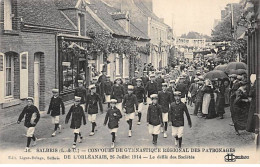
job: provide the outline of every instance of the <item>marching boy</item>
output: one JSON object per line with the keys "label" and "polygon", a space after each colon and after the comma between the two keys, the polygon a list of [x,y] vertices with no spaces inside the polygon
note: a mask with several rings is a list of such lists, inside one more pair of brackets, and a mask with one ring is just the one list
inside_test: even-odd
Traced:
{"label": "marching boy", "polygon": [[92,130],[90,134],[88,135],[92,136],[94,135],[96,124],[96,116],[98,112],[98,104],[99,102],[99,107],[102,114],[103,112],[102,100],[100,98],[99,94],[96,93],[96,86],[94,85],[90,85],[89,87],[90,93],[87,95],[86,100],[86,105],[85,112],[89,113],[88,114],[88,119],[92,124]]}
{"label": "marching boy", "polygon": [[182,102],[181,101],[181,97],[182,93],[178,91],[174,93],[175,102],[171,103],[171,104],[169,112],[169,124],[172,123],[172,136],[175,137],[175,143],[176,147],[179,143],[179,146],[177,147],[181,148],[182,140],[184,125],[184,113],[185,113],[187,118],[189,127],[190,127],[191,129],[192,125],[189,113],[186,105]]}
{"label": "marching boy", "polygon": [[128,94],[125,95],[123,100],[122,105],[125,110],[126,116],[125,114],[125,118],[127,122],[129,125],[129,132],[128,136],[131,137],[132,135],[131,136],[132,128],[132,123],[135,116],[135,110],[134,106],[135,106],[137,111],[138,111],[138,104],[136,95],[133,94],[134,86],[130,85],[128,87]]}
{"label": "marching boy", "polygon": [[27,100],[27,106],[25,106],[23,110],[18,119],[17,123],[20,124],[25,115],[25,120],[24,125],[27,129],[27,135],[26,133],[27,139],[27,143],[26,147],[24,151],[27,152],[31,151],[29,150],[31,140],[32,138],[34,142],[33,145],[34,147],[36,144],[36,140],[37,140],[35,136],[34,135],[35,127],[38,122],[40,118],[40,114],[38,109],[37,107],[33,105],[34,99],[32,97],[28,97]]}
{"label": "marching boy", "polygon": [[74,103],[71,107],[67,115],[65,120],[65,124],[67,124],[70,118],[71,117],[72,117],[71,122],[70,128],[74,130],[74,140],[72,148],[74,149],[76,148],[76,144],[78,136],[80,137],[79,143],[81,143],[83,138],[81,134],[80,129],[82,122],[83,119],[83,124],[86,125],[86,120],[83,108],[80,104],[81,97],[79,97],[75,96],[75,101]]}
{"label": "marching boy", "polygon": [[54,131],[52,135],[51,135],[52,137],[56,136],[56,132],[58,128],[59,129],[61,133],[61,125],[59,124],[60,120],[60,116],[61,114],[60,110],[62,111],[62,115],[66,114],[65,113],[65,109],[64,104],[62,100],[59,96],[59,91],[58,89],[54,89],[52,90],[53,96],[51,99],[49,107],[47,114],[51,114],[52,122],[53,125],[54,123]]}
{"label": "marching boy", "polygon": [[117,100],[115,99],[111,99],[110,104],[111,107],[108,110],[106,114],[104,122],[104,125],[105,127],[108,121],[108,127],[112,136],[112,141],[111,148],[114,148],[114,146],[117,130],[118,132],[119,125],[119,121],[122,117],[122,115],[119,109],[115,106],[117,102]]}
{"label": "marching boy", "polygon": [[146,93],[144,87],[142,85],[142,79],[139,78],[135,81],[137,81],[137,85],[134,89],[134,90],[133,94],[135,94],[137,98],[138,104],[138,121],[137,125],[140,125],[141,124],[141,120],[142,114],[143,106],[147,104],[146,101]]}
{"label": "marching boy", "polygon": [[162,92],[161,90],[158,94],[158,103],[162,108],[162,117],[164,125],[164,129],[162,131],[164,134],[164,138],[167,138],[167,134],[166,131],[167,133],[168,121],[168,113],[170,105],[172,101],[171,95],[167,90],[167,83],[162,83]]}
{"label": "marching boy", "polygon": [[162,113],[162,109],[160,105],[158,103],[157,105],[158,96],[157,94],[153,94],[149,97],[151,97],[152,103],[149,105],[147,113],[147,123],[149,131],[149,134],[152,134],[153,138],[153,142],[152,143],[156,146],[157,144],[157,140],[159,132],[160,134],[160,129],[161,125],[163,128]]}

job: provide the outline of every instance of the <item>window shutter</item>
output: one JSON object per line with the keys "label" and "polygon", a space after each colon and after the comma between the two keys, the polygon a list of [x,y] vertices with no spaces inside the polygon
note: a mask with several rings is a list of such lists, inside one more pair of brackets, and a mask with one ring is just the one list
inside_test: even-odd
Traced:
{"label": "window shutter", "polygon": [[20,54],[20,99],[23,99],[28,97],[28,52],[24,52]]}
{"label": "window shutter", "polygon": [[3,103],[4,102],[5,90],[5,78],[6,78],[4,74],[5,68],[5,55],[2,53],[0,53],[0,79],[1,77],[2,81],[0,81],[0,103]]}

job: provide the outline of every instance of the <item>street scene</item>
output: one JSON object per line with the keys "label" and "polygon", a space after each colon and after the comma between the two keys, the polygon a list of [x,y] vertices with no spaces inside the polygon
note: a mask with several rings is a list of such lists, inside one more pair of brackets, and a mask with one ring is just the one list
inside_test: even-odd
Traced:
{"label": "street scene", "polygon": [[[243,156],[229,159],[237,153],[233,149],[255,151],[259,151],[259,88],[258,84],[259,80],[259,0],[157,0],[1,0],[0,31],[0,150],[10,152],[38,153],[48,149],[63,148],[84,151],[90,148],[94,150],[98,148],[174,148],[178,149],[203,148],[216,148],[216,152],[226,149],[227,155],[221,159],[226,162],[233,162],[237,159],[251,159]],[[8,155],[8,160],[17,158]],[[196,157],[188,156],[191,160]]]}

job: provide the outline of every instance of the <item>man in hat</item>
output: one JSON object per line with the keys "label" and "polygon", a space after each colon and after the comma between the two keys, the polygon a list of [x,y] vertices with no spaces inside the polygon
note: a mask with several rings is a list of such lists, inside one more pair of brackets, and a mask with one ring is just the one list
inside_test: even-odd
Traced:
{"label": "man in hat", "polygon": [[112,90],[113,83],[110,79],[110,75],[107,75],[107,78],[106,83],[105,81],[103,87],[104,85],[103,89],[104,88],[105,101],[108,105],[109,108],[110,104],[111,103],[109,103],[111,98]]}
{"label": "man in hat", "polygon": [[201,76],[201,72],[199,71],[197,71],[196,74],[195,78],[199,78],[197,77]]}
{"label": "man in hat", "polygon": [[131,81],[131,85],[136,86],[136,80],[138,77],[139,72],[137,71],[135,71],[134,76]]}
{"label": "man in hat", "polygon": [[97,80],[99,87],[100,85],[100,92],[99,93],[103,103],[104,102],[105,102],[104,88],[104,84],[107,80],[107,76],[105,75],[107,75],[105,70],[103,70],[101,71],[102,75],[99,76],[98,81]]}
{"label": "man in hat", "polygon": [[122,105],[124,109],[126,114],[125,116],[126,120],[129,125],[129,132],[128,136],[131,137],[132,135],[132,124],[135,114],[135,107],[137,112],[138,110],[138,103],[136,95],[133,94],[134,88],[134,86],[130,85],[128,87],[128,94],[125,95],[123,100]]}
{"label": "man in hat", "polygon": [[162,91],[159,91],[158,96],[158,104],[161,106],[162,110],[162,118],[164,125],[164,129],[162,131],[164,134],[164,138],[167,138],[167,134],[166,131],[167,133],[168,121],[168,115],[169,107],[172,101],[171,96],[171,95],[167,90],[167,83],[162,83]]}
{"label": "man in hat", "polygon": [[52,122],[53,125],[54,123],[54,131],[52,135],[51,135],[52,137],[56,136],[56,132],[59,127],[60,132],[61,130],[61,125],[59,124],[60,120],[60,118],[61,112],[63,116],[65,113],[65,108],[64,104],[62,100],[63,99],[59,97],[59,90],[57,89],[53,89],[52,91],[53,95],[51,99],[47,114],[51,114]]}
{"label": "man in hat", "polygon": [[172,135],[175,139],[175,145],[179,144],[178,147],[181,148],[183,132],[184,128],[184,113],[185,113],[187,118],[189,127],[190,127],[191,129],[192,125],[189,113],[186,105],[182,102],[181,101],[181,97],[182,93],[178,91],[174,93],[175,102],[171,103],[171,104],[169,112],[169,124],[173,125],[172,126]]}
{"label": "man in hat", "polygon": [[190,97],[190,103],[192,107],[192,103],[195,103],[195,100],[198,88],[199,87],[198,84],[199,79],[197,78],[195,78],[194,81],[195,82],[191,84],[189,88],[189,93],[188,93]]}
{"label": "man in hat", "polygon": [[103,113],[103,109],[102,102],[100,98],[99,94],[96,93],[96,87],[95,85],[91,85],[89,86],[90,92],[87,96],[86,101],[86,105],[85,112],[89,113],[88,114],[88,119],[92,124],[92,130],[90,134],[90,136],[93,136],[95,131],[96,123],[96,116],[98,113],[98,105],[99,103],[99,107],[101,114]]}
{"label": "man in hat", "polygon": [[149,101],[148,103],[152,102],[151,101],[149,98],[150,98],[150,95],[155,94],[159,93],[158,92],[158,89],[157,84],[155,80],[155,75],[153,74],[150,75],[150,80],[147,84],[145,88],[146,92],[148,92],[148,97]]}
{"label": "man in hat", "polygon": [[105,117],[104,124],[105,127],[108,121],[108,127],[112,136],[112,141],[111,148],[114,148],[115,144],[116,134],[118,130],[119,126],[119,121],[122,117],[122,115],[119,109],[115,106],[117,102],[117,100],[115,99],[111,99],[111,102],[110,100],[111,107],[109,107]]}
{"label": "man in hat", "polygon": [[188,74],[187,79],[189,82],[189,86],[196,81],[193,80],[196,78],[193,76],[193,72],[195,71],[191,70],[188,70]]}
{"label": "man in hat", "polygon": [[149,105],[147,112],[147,123],[149,131],[149,135],[150,133],[153,137],[153,139],[152,143],[155,145],[157,145],[157,142],[158,136],[160,132],[160,127],[163,127],[162,112],[162,108],[158,103],[158,95],[156,94],[152,94],[151,97],[152,103],[150,104]]}
{"label": "man in hat", "polygon": [[159,71],[155,74],[157,75],[155,81],[157,84],[157,90],[160,91],[162,90],[162,83],[164,83],[165,82],[161,75],[163,74],[161,73],[163,72]]}
{"label": "man in hat", "polygon": [[176,91],[176,87],[175,80],[170,80],[170,85],[167,89],[168,92],[170,93],[172,101],[174,101],[174,92]]}
{"label": "man in hat", "polygon": [[186,95],[188,90],[187,86],[184,82],[185,78],[184,76],[180,76],[179,79],[179,81],[176,86],[176,91],[180,91],[181,93],[181,101],[186,104]]}
{"label": "man in hat", "polygon": [[34,147],[36,144],[36,140],[37,140],[35,136],[34,137],[35,127],[38,122],[40,118],[40,114],[38,109],[37,107],[33,105],[34,99],[32,97],[28,97],[27,100],[27,104],[24,108],[22,112],[19,116],[17,123],[20,124],[20,123],[25,116],[24,126],[27,128],[26,138],[27,136],[27,143],[26,147],[24,151],[26,152],[30,152],[29,146],[30,147],[31,140],[32,138],[34,142],[33,145]]}
{"label": "man in hat", "polygon": [[233,83],[236,79],[237,75],[235,74],[231,74],[230,76],[229,74],[230,82],[230,89],[232,89],[233,85]]}
{"label": "man in hat", "polygon": [[144,88],[145,88],[149,80],[149,78],[147,72],[148,71],[143,71],[143,76],[141,77]]}
{"label": "man in hat", "polygon": [[74,95],[75,96],[81,97],[81,100],[80,104],[83,108],[84,111],[84,107],[86,106],[84,106],[86,98],[87,90],[84,86],[83,84],[83,80],[78,80],[78,86],[75,90]]}
{"label": "man in hat", "polygon": [[86,120],[84,111],[81,105],[80,106],[81,97],[75,96],[74,103],[71,107],[67,115],[66,114],[65,124],[68,124],[68,122],[70,119],[70,117],[72,117],[71,120],[70,128],[73,129],[74,137],[74,141],[72,147],[74,150],[76,147],[76,143],[79,135],[79,138],[80,136],[79,143],[81,143],[83,138],[81,132],[80,133],[80,128],[82,124],[82,120],[83,122],[83,124],[86,125]]}
{"label": "man in hat", "polygon": [[146,106],[146,93],[144,87],[142,85],[142,79],[138,78],[137,81],[137,85],[134,89],[133,95],[134,94],[135,94],[137,98],[138,104],[138,125],[142,124],[141,123],[142,111],[145,104]]}
{"label": "man in hat", "polygon": [[[202,113],[202,108],[203,94],[202,89],[204,82],[202,81],[197,81],[197,85],[198,87],[196,92],[194,93],[196,94],[195,97],[195,106],[193,115],[196,115],[194,116],[198,115],[199,117],[202,115],[199,115]],[[197,113],[201,113],[199,114]]]}

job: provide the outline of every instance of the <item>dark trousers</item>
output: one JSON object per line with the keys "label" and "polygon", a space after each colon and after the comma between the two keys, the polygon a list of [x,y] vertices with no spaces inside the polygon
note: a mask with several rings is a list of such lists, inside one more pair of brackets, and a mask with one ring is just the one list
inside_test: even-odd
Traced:
{"label": "dark trousers", "polygon": [[202,109],[202,102],[196,102],[195,105],[194,111],[194,115],[197,115],[199,110],[201,111]]}

